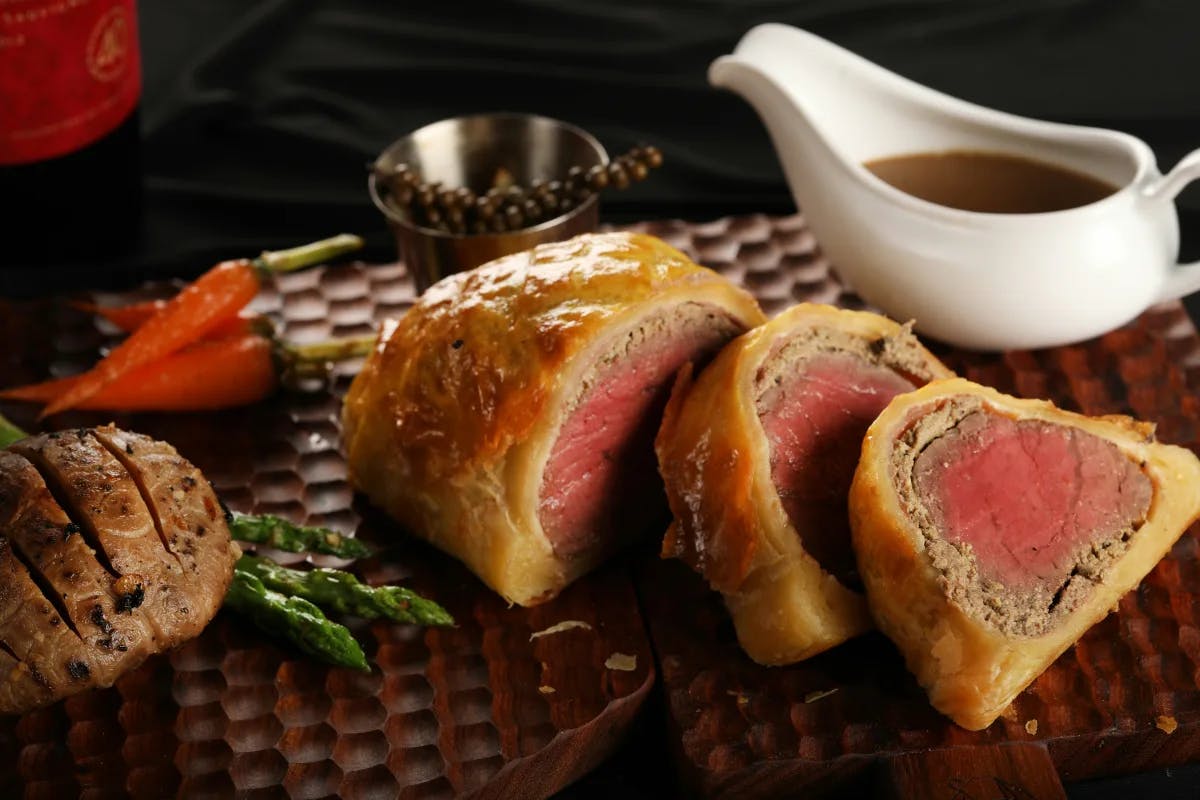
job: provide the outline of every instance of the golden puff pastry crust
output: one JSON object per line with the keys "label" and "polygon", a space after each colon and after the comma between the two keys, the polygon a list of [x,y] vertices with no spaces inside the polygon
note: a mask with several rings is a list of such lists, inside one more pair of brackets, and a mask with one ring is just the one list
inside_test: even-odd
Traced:
{"label": "golden puff pastry crust", "polygon": [[[926,689],[933,705],[964,728],[979,730],[991,724],[1023,689],[1099,620],[1156,565],[1200,512],[1200,461],[1188,450],[1155,442],[1152,425],[1119,416],[1091,418],[1058,409],[1047,401],[1018,399],[962,379],[935,382],[893,400],[869,430],[852,487],[850,505],[854,545],[873,616],[879,628],[897,644],[909,668]],[[1073,556],[1080,559],[1047,604],[1045,598],[1013,602],[1013,611],[1006,611],[1003,585],[988,581],[973,586],[969,583],[982,570],[973,547],[950,543],[919,504],[929,502],[913,490],[919,455],[935,440],[979,413],[999,416],[1002,425],[1064,426],[1075,448],[1081,438],[1098,437],[1097,449],[1117,448],[1110,458],[1134,475],[1145,475],[1149,488],[1141,502],[1145,520],[1128,527],[1125,532]],[[1128,492],[1128,481],[1122,481],[1120,491]],[[971,473],[969,481],[984,480]]]}
{"label": "golden puff pastry crust", "polygon": [[584,391],[599,385],[628,350],[665,337],[677,318],[693,328],[712,321],[711,348],[764,320],[752,296],[655,237],[632,233],[603,233],[544,245],[444,279],[429,289],[403,317],[385,324],[379,344],[350,388],[343,410],[345,445],[353,484],[412,532],[458,558],[508,601],[528,606],[550,598],[609,554],[618,542],[595,542],[566,548],[551,540],[542,526],[540,498],[544,474],[561,427]]}
{"label": "golden puff pastry crust", "polygon": [[[803,660],[871,628],[864,597],[836,577],[804,546],[805,537],[826,537],[826,530],[798,531],[773,476],[773,444],[764,427],[763,400],[772,387],[826,355],[900,374],[913,385],[953,374],[918,342],[907,327],[872,313],[850,311],[817,304],[800,304],[732,342],[697,376],[685,368],[679,377],[655,445],[674,518],[664,543],[663,556],[683,559],[723,594],[743,649],[755,661],[773,666]],[[844,493],[856,460],[859,440],[853,439],[837,513],[842,516],[839,545],[851,560],[844,514]]]}

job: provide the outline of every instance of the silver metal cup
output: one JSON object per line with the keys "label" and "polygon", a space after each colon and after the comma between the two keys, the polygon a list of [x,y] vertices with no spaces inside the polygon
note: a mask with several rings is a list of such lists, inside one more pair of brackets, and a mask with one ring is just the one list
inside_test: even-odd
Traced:
{"label": "silver metal cup", "polygon": [[472,268],[504,255],[522,251],[541,243],[566,239],[595,229],[598,224],[598,199],[594,194],[569,211],[534,226],[509,232],[457,235],[418,225],[409,216],[406,209],[388,201],[376,175],[389,175],[398,164],[407,164],[426,182],[439,182],[447,188],[467,187],[481,194],[492,186],[496,175],[505,170],[516,185],[529,186],[538,181],[562,180],[572,166],[589,167],[608,164],[608,154],[596,139],[578,127],[542,116],[510,113],[497,113],[450,118],[425,126],[391,144],[377,158],[367,184],[374,204],[384,214],[396,240],[400,258],[408,265],[419,293],[447,275]]}

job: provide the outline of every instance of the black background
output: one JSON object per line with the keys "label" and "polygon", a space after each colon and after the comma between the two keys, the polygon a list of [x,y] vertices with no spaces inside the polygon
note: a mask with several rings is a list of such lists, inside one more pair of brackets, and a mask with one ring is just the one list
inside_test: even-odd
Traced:
{"label": "black background", "polygon": [[[370,258],[393,258],[391,241],[366,194],[366,164],[394,138],[431,121],[463,113],[504,110],[536,112],[574,122],[594,133],[613,153],[639,142],[655,143],[666,153],[666,165],[644,184],[605,199],[602,214],[611,223],[670,216],[698,220],[754,211],[785,213],[794,209],[764,129],[741,99],[707,87],[705,69],[755,23],[778,20],[807,28],[915,80],[979,103],[1034,117],[1122,129],[1150,143],[1164,171],[1200,141],[1200,4],[1189,0],[1006,0],[855,0],[765,1],[530,0],[486,3],[282,0],[152,0],[139,4],[144,76],[142,123],[146,199],[144,235],[132,253],[110,261],[0,271],[0,295],[130,285],[149,277],[195,275],[214,261],[350,230],[368,236]],[[670,793],[669,758],[655,743],[663,714],[659,699],[642,721],[642,733],[617,759],[567,794],[571,797],[662,796]],[[1071,798],[1123,797],[1151,792],[1160,798],[1200,796],[1194,768],[1071,787]],[[1200,240],[1200,190],[1181,197],[1185,256],[1196,257]],[[103,187],[91,187],[81,202],[103,202]]]}
{"label": "black background", "polygon": [[[781,21],[807,28],[917,81],[983,104],[1035,117],[1122,129],[1148,140],[1165,170],[1200,141],[1200,4],[1187,0],[820,0],[781,2],[766,0],[501,0],[465,3],[449,0],[150,0],[139,3],[144,79],[142,115],[146,211],[144,236],[134,252],[110,263],[59,264],[54,271],[9,269],[0,275],[7,293],[130,284],[154,275],[192,276],[215,260],[290,245],[346,229],[368,236],[374,258],[393,257],[392,244],[367,196],[365,166],[390,140],[445,116],[492,110],[532,111],[574,122],[594,132],[612,153],[644,140],[661,146],[668,161],[648,182],[604,200],[603,216],[614,223],[661,216],[698,220],[751,211],[786,212],[794,208],[763,127],[741,98],[707,87],[706,66],[756,22]],[[1200,189],[1182,197],[1185,256],[1200,247]],[[103,186],[85,190],[80,200],[103,202]]]}

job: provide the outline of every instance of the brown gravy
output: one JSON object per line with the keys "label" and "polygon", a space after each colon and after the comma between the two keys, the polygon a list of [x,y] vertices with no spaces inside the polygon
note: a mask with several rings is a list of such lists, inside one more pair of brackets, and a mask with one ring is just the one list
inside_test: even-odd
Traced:
{"label": "brown gravy", "polygon": [[1049,163],[1006,154],[976,151],[945,151],[895,156],[869,161],[863,165],[882,180],[913,196],[951,208],[988,213],[1034,213],[1064,210],[1093,203],[1117,192],[1117,187],[1088,175]]}

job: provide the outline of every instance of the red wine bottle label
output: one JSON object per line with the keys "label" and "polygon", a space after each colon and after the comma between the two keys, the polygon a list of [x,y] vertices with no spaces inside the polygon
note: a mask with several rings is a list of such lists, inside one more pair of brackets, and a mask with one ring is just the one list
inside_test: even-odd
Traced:
{"label": "red wine bottle label", "polygon": [[75,151],[106,135],[124,121],[140,101],[141,73],[134,0],[0,0],[0,164],[18,164],[48,159]]}

